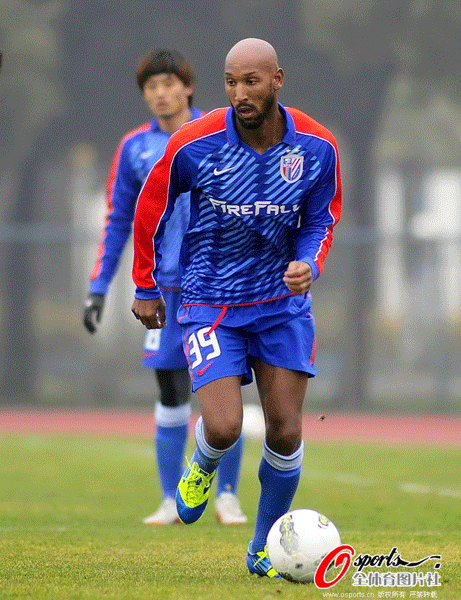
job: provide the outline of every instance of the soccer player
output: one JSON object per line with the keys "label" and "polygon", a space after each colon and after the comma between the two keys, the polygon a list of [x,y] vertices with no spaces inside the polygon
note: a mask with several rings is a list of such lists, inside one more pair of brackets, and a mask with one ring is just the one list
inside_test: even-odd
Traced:
{"label": "soccer player", "polygon": [[218,464],[238,441],[242,425],[241,385],[250,382],[254,373],[265,418],[265,437],[259,471],[261,488],[254,533],[247,552],[247,568],[260,576],[281,577],[270,564],[265,546],[268,531],[277,518],[288,511],[298,486],[303,458],[302,409],[308,378],[314,376],[315,341],[310,288],[321,272],[332,241],[332,232],[341,215],[340,169],[336,141],[330,131],[299,110],[285,107],[277,101],[284,77],[274,48],[266,41],[252,38],[239,41],[228,53],[225,62],[225,88],[231,107],[215,110],[172,136],[163,156],[148,177],[139,198],[134,223],[134,254],[133,277],[137,287],[131,312],[149,329],[165,327],[165,301],[156,281],[164,252],[164,228],[180,193],[191,191],[191,216],[181,252],[182,295],[178,318],[184,333],[184,342],[193,388],[198,394],[201,415],[195,427],[196,448],[175,493],[179,516],[184,523],[194,523],[204,511]]}
{"label": "soccer player", "polygon": [[[191,105],[194,88],[194,74],[188,61],[177,51],[155,50],[140,60],[136,73],[137,83],[149,110],[155,116],[152,120],[125,135],[117,150],[111,166],[106,192],[107,211],[96,263],[90,278],[90,288],[84,311],[84,325],[90,333],[94,333],[101,316],[109,286],[117,270],[120,257],[130,234],[137,198],[146,177],[154,164],[161,156],[171,135],[185,123],[200,117],[203,113]],[[156,512],[143,520],[145,524],[158,525],[179,522],[174,495],[184,467],[184,457],[191,411],[190,381],[183,349],[181,331],[176,319],[180,296],[180,283],[178,257],[183,235],[189,219],[189,194],[180,194],[165,234],[165,256],[158,274],[162,292],[168,303],[168,325],[165,329],[147,332],[144,345],[143,365],[155,370],[161,396],[155,407],[156,430],[155,447],[160,482],[163,493],[163,501]],[[216,503],[216,516],[221,523],[232,525],[245,523],[247,519],[241,510],[236,494],[242,451],[241,437],[235,448],[220,465]]]}

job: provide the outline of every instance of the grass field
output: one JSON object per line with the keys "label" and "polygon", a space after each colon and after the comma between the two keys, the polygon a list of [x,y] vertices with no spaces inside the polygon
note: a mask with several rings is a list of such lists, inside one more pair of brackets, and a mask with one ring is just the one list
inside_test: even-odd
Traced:
{"label": "grass field", "polygon": [[[155,482],[150,441],[138,439],[126,439],[16,435],[0,437],[0,599],[75,600],[109,599],[128,600],[204,600],[303,599],[333,597],[352,598],[418,598],[461,600],[461,453],[458,448],[413,446],[408,447],[355,444],[306,444],[304,473],[293,507],[310,507],[321,511],[335,522],[345,543],[351,544],[359,554],[387,554],[395,545],[405,560],[417,560],[432,554],[442,554],[441,587],[353,587],[352,580],[353,566],[342,581],[328,591],[329,595],[313,586],[259,579],[248,575],[244,561],[246,546],[252,534],[259,485],[256,479],[261,441],[247,440],[239,496],[251,523],[240,528],[227,528],[216,524],[211,504],[200,521],[194,525],[157,528],[143,526],[141,519],[153,510],[160,498]],[[433,570],[433,559],[417,569],[420,573]]]}

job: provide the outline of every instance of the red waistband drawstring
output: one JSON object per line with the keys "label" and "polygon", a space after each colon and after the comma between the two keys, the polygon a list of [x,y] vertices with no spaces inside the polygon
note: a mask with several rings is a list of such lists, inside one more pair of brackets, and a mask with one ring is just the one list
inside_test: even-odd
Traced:
{"label": "red waistband drawstring", "polygon": [[219,315],[209,330],[208,329],[207,335],[211,335],[209,334],[214,331],[224,317],[227,311],[228,306],[226,305],[227,306],[223,306],[221,311]]}

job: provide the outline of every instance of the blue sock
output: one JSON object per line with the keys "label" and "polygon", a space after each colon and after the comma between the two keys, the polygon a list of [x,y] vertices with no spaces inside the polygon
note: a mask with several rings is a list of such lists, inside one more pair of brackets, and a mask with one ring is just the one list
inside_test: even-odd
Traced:
{"label": "blue sock", "polygon": [[236,493],[240,471],[241,461],[243,450],[243,438],[241,435],[238,440],[221,459],[219,466],[217,477],[217,495],[224,492]]}
{"label": "blue sock", "polygon": [[295,453],[290,456],[281,456],[270,450],[265,444],[262,458],[259,469],[259,478],[261,485],[261,490],[253,539],[250,545],[250,551],[254,553],[263,550],[266,543],[267,535],[273,523],[290,509],[291,503],[296,492],[300,478],[303,453],[303,443]]}
{"label": "blue sock", "polygon": [[154,443],[155,447],[158,471],[161,486],[164,497],[169,496],[175,498],[176,489],[182,474],[184,467],[185,446],[187,441],[191,407],[189,402],[178,407],[167,407],[158,402],[155,411],[155,418],[157,425]]}
{"label": "blue sock", "polygon": [[155,440],[155,444],[159,477],[164,497],[168,496],[175,497],[176,489],[182,474],[184,466],[183,462],[188,432],[188,425],[182,425],[184,426],[168,427],[157,426]]}

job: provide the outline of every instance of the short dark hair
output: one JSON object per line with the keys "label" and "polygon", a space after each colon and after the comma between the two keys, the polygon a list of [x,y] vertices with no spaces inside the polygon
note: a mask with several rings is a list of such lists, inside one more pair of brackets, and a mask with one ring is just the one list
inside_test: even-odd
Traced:
{"label": "short dark hair", "polygon": [[[185,86],[193,85],[195,81],[195,76],[192,67],[185,57],[179,52],[174,50],[158,49],[150,52],[139,61],[136,71],[136,77],[138,86],[143,92],[145,82],[153,75],[166,73],[170,74],[174,74],[182,81]],[[192,94],[189,98],[189,106],[192,106]]]}

